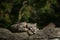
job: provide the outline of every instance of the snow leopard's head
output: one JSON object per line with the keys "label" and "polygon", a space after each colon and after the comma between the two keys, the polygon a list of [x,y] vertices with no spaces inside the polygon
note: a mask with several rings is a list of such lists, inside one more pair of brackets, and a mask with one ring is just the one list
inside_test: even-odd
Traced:
{"label": "snow leopard's head", "polygon": [[37,29],[37,24],[35,23],[33,24],[29,23],[28,22],[27,27],[31,32],[36,33]]}

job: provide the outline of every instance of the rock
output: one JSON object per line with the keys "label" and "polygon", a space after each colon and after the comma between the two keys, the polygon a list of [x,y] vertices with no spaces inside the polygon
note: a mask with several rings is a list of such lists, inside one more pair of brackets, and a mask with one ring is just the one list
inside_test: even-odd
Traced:
{"label": "rock", "polygon": [[55,28],[55,29],[57,32],[57,37],[60,37],[60,28]]}
{"label": "rock", "polygon": [[8,29],[0,28],[0,40],[14,40],[14,38],[12,34]]}
{"label": "rock", "polygon": [[42,30],[41,30],[35,34],[31,36],[30,36],[29,40],[48,40],[47,36],[44,34]]}
{"label": "rock", "polygon": [[21,32],[23,33],[13,33],[13,34],[15,38],[15,40],[28,40],[29,39],[29,35],[25,32]]}
{"label": "rock", "polygon": [[60,40],[59,38],[54,38],[52,39],[48,39],[51,40]]}
{"label": "rock", "polygon": [[52,23],[51,23],[48,25],[44,28],[43,27],[43,31],[46,35],[47,36],[49,37],[47,38],[56,37],[57,35],[57,31],[55,29],[55,25]]}

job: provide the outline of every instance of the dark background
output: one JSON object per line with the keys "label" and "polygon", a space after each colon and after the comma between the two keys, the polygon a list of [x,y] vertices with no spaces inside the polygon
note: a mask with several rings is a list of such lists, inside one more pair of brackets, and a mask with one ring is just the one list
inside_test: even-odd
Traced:
{"label": "dark background", "polygon": [[27,22],[33,23],[37,23],[39,28],[42,28],[49,24],[51,22],[52,22],[57,26],[55,27],[60,27],[60,0],[0,0],[0,27],[2,27],[9,28],[12,24],[26,21]]}

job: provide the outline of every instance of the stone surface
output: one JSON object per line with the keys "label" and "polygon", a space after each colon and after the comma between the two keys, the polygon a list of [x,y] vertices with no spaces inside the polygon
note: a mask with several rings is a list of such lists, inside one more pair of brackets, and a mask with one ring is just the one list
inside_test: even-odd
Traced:
{"label": "stone surface", "polygon": [[13,34],[15,38],[15,40],[28,40],[29,39],[29,35],[25,32],[21,33],[13,33]]}
{"label": "stone surface", "polygon": [[0,40],[15,40],[12,34],[8,29],[0,28]]}
{"label": "stone surface", "polygon": [[59,38],[54,38],[56,39],[48,39],[51,40],[60,40]]}
{"label": "stone surface", "polygon": [[42,30],[41,30],[35,34],[31,36],[30,36],[29,40],[48,40],[47,36],[44,34]]}
{"label": "stone surface", "polygon": [[49,38],[54,37],[58,36],[57,35],[57,30],[55,30],[55,25],[52,23],[51,23],[44,28],[43,29],[44,34],[46,34]]}
{"label": "stone surface", "polygon": [[57,32],[57,37],[60,37],[60,28],[55,28],[55,29]]}

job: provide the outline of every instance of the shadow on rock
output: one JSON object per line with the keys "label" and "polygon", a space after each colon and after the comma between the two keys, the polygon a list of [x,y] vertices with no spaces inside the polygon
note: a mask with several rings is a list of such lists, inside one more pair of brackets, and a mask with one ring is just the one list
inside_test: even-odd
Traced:
{"label": "shadow on rock", "polygon": [[0,40],[15,40],[15,39],[12,34],[8,29],[0,28]]}

